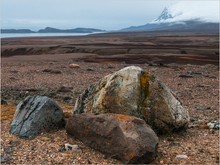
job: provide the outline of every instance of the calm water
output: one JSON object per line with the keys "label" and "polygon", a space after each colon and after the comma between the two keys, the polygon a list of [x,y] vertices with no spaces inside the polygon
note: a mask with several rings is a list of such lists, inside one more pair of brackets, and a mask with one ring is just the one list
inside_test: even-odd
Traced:
{"label": "calm water", "polygon": [[2,33],[4,34],[0,34],[0,38],[5,38],[20,37],[28,37],[43,36],[82,36],[90,34],[95,34],[93,33]]}

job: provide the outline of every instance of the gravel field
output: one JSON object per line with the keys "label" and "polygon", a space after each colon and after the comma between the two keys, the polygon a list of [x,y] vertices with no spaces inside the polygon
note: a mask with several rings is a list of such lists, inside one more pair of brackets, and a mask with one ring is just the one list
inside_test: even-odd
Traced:
{"label": "gravel field", "polygon": [[[102,154],[86,146],[79,141],[67,135],[65,130],[52,131],[41,135],[32,140],[25,140],[9,134],[10,125],[16,108],[16,105],[28,95],[45,95],[51,98],[61,106],[65,113],[66,117],[71,116],[76,98],[88,87],[92,84],[96,83],[100,78],[124,67],[133,65],[138,66],[155,75],[174,91],[175,95],[189,111],[191,119],[187,130],[166,135],[158,135],[160,140],[159,144],[157,157],[152,164],[219,164],[219,130],[210,130],[207,125],[208,122],[215,121],[219,121],[219,66],[210,64],[195,65],[197,64],[179,64],[171,63],[162,65],[140,64],[129,64],[121,62],[103,61],[99,63],[84,62],[77,59],[93,54],[76,53],[62,54],[55,54],[29,55],[19,55],[1,58],[1,98],[7,101],[8,105],[1,105],[1,163],[5,162],[8,164],[120,164],[121,162],[111,158],[106,157]],[[81,151],[70,151],[62,152],[60,150],[65,143],[76,144],[80,147]],[[78,64],[81,68],[69,68],[70,63]],[[178,158],[177,155],[186,155],[186,158]]]}

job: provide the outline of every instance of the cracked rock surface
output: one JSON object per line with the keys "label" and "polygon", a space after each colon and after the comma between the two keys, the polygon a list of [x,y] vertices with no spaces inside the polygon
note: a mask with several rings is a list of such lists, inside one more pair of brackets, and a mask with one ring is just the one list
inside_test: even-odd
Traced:
{"label": "cracked rock surface", "polygon": [[64,126],[64,114],[62,109],[54,102],[49,98],[45,96],[28,96],[25,100],[20,102],[17,106],[12,123],[11,122],[10,133],[17,135],[22,138],[29,138],[27,139],[33,138],[39,134],[43,132],[47,132],[53,129],[59,128]]}
{"label": "cracked rock surface", "polygon": [[129,115],[138,117],[144,119],[155,131],[165,133],[176,130],[186,127],[189,121],[189,115],[187,110],[181,105],[180,101],[176,98],[171,90],[161,81],[157,79],[154,75],[150,74],[139,67],[134,66],[130,66],[122,69],[112,74],[106,76],[99,81],[96,85],[92,85],[81,94],[78,98],[75,105],[74,112],[76,114],[87,112],[98,113],[112,113]]}

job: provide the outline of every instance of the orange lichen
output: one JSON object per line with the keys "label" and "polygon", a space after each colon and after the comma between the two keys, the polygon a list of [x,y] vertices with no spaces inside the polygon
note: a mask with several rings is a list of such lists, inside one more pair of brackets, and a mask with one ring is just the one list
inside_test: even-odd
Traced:
{"label": "orange lichen", "polygon": [[116,114],[115,116],[117,120],[122,121],[124,121],[129,120],[134,118],[131,116],[126,115]]}
{"label": "orange lichen", "polygon": [[129,153],[129,157],[132,159],[134,157],[135,153],[132,151],[130,152]]}
{"label": "orange lichen", "polygon": [[1,118],[2,122],[4,120],[12,120],[15,112],[16,111],[16,107],[13,103],[9,103],[6,105],[1,105]]}
{"label": "orange lichen", "polygon": [[150,92],[149,91],[149,87],[150,75],[146,72],[144,72],[140,77],[140,81],[141,91],[143,92],[143,96],[145,99],[148,95],[149,97]]}
{"label": "orange lichen", "polygon": [[59,105],[64,112],[72,112],[73,110],[73,105],[72,105],[65,103],[61,102],[56,102],[58,106]]}
{"label": "orange lichen", "polygon": [[72,115],[72,113],[68,112],[64,112],[64,117],[66,118],[70,118]]}

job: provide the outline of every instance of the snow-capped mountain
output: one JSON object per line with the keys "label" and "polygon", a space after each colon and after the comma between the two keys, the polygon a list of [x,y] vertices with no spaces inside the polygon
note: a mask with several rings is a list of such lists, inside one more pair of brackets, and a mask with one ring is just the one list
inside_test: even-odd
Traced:
{"label": "snow-capped mountain", "polygon": [[165,8],[162,12],[160,16],[154,21],[157,22],[163,21],[168,19],[172,19],[174,17],[170,14],[172,13],[169,13],[168,8],[165,7]]}
{"label": "snow-capped mountain", "polygon": [[218,3],[214,3],[200,2],[201,3],[193,2],[187,3],[187,1],[176,3],[167,8],[164,9],[159,17],[150,23],[165,23],[178,22],[182,22],[192,20],[198,20],[202,22],[206,22],[219,23],[219,8]]}
{"label": "snow-capped mountain", "polygon": [[[217,11],[219,10],[218,7],[212,5],[203,7],[198,7],[198,3],[196,3],[192,2],[190,5],[186,3],[188,1],[183,1],[185,2],[180,2],[165,8],[157,18],[151,22],[148,23],[144,25],[138,26],[134,26],[124,29],[121,30],[124,31],[144,31],[165,30],[175,30],[182,31],[180,30],[191,31],[210,31],[219,32],[219,15]],[[206,4],[200,4],[201,6]]]}

